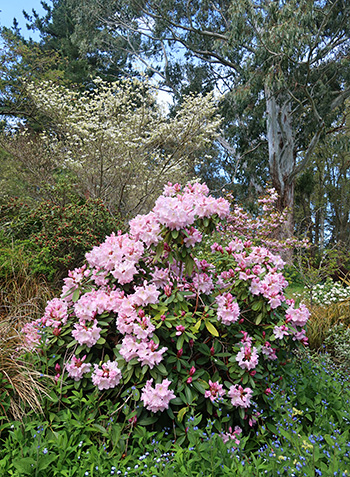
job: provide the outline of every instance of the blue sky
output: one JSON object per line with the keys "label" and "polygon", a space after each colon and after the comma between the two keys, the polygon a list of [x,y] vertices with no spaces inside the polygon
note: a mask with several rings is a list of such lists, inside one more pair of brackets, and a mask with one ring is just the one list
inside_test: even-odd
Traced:
{"label": "blue sky", "polygon": [[[40,0],[0,0],[0,25],[2,26],[11,27],[13,24],[13,18],[16,18],[21,28],[21,34],[28,38],[30,36],[34,39],[39,39],[38,35],[28,31],[25,26],[26,22],[23,16],[22,12],[24,9],[27,13],[31,13],[33,7],[39,14],[43,14],[45,12],[41,5]],[[50,4],[49,0],[47,4]]]}

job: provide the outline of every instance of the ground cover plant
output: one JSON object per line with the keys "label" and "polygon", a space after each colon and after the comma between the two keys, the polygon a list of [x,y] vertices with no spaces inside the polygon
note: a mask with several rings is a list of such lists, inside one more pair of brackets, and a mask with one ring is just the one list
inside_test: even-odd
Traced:
{"label": "ground cover plant", "polygon": [[74,477],[118,475],[127,476],[216,476],[297,476],[347,476],[350,463],[349,412],[350,389],[347,378],[341,375],[326,356],[306,354],[294,357],[292,369],[284,376],[288,393],[283,391],[279,384],[273,386],[269,399],[269,408],[262,411],[261,417],[249,436],[237,436],[235,441],[217,433],[211,420],[202,427],[197,415],[186,418],[188,444],[180,444],[174,440],[173,430],[166,426],[158,431],[148,431],[139,425],[132,434],[115,421],[114,407],[111,402],[105,404],[106,414],[101,414],[96,404],[99,399],[97,390],[88,398],[83,397],[82,390],[73,392],[67,408],[42,415],[30,414],[21,422],[11,421],[1,434],[0,469],[2,475],[20,476],[24,475],[48,477],[65,475]]}

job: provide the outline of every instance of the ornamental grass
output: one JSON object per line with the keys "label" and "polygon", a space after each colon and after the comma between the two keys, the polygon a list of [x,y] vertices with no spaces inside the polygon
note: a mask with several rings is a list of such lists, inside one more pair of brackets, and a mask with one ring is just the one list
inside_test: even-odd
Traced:
{"label": "ornamental grass", "polygon": [[22,336],[17,329],[16,319],[6,318],[0,321],[0,393],[1,410],[0,423],[7,419],[22,420],[28,409],[29,408],[38,413],[42,413],[41,395],[46,393],[45,388],[41,381],[42,374],[31,367],[29,363],[23,360],[24,340]]}

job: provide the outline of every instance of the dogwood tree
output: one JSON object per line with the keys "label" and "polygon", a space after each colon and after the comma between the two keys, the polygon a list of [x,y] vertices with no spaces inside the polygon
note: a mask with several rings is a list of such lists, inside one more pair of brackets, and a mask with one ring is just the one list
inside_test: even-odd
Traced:
{"label": "dogwood tree", "polygon": [[[51,124],[36,140],[36,151],[39,147],[46,154],[52,170],[66,171],[73,175],[76,189],[82,194],[95,198],[101,198],[110,209],[129,214],[148,210],[149,206],[162,189],[164,183],[190,179],[195,176],[196,164],[205,156],[207,146],[215,136],[221,120],[215,113],[215,103],[212,95],[187,96],[175,115],[171,118],[157,105],[155,92],[150,85],[135,79],[108,83],[98,78],[93,81],[93,87],[82,93],[49,81],[38,84],[27,84],[27,91],[38,110],[51,120]],[[29,163],[27,147],[25,156],[15,144],[20,139],[15,136],[9,142],[8,149],[15,153],[22,164]],[[25,131],[21,136],[31,140],[29,131]]]}

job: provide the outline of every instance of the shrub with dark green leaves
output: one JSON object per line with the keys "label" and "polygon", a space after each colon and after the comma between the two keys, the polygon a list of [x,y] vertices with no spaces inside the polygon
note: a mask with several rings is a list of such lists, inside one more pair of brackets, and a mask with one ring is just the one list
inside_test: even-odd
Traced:
{"label": "shrub with dark green leaves", "polygon": [[33,274],[45,274],[49,280],[67,275],[67,270],[82,265],[86,252],[100,243],[113,231],[123,228],[123,223],[119,217],[113,217],[100,199],[89,199],[81,204],[71,204],[67,206],[61,206],[49,201],[43,202],[33,209],[16,198],[0,208],[0,225],[3,229],[1,241],[14,242],[15,246],[21,245],[31,256],[31,266]]}

